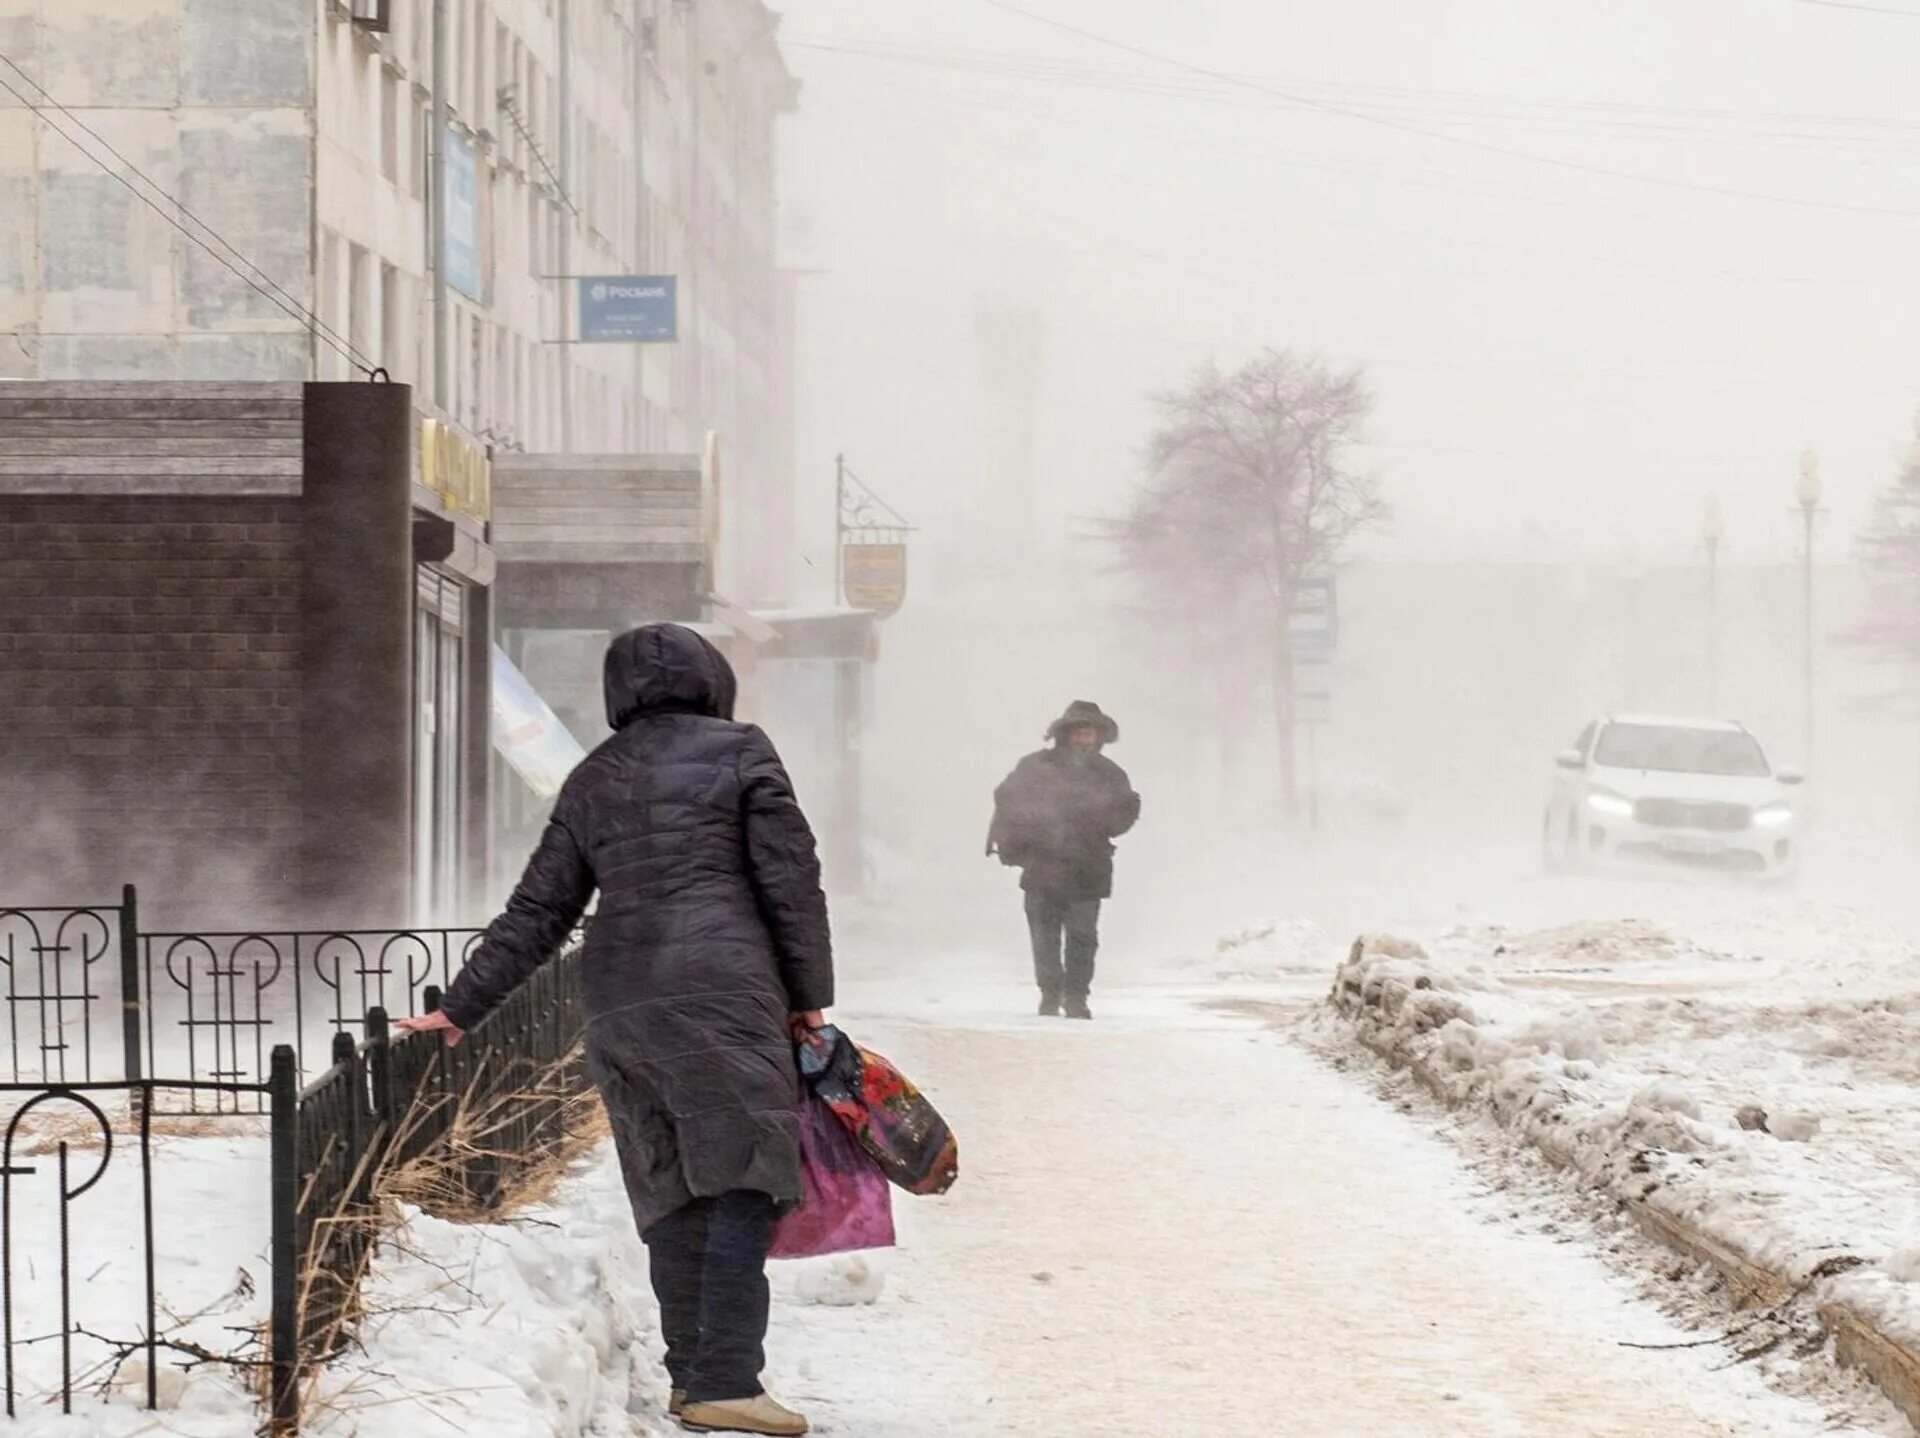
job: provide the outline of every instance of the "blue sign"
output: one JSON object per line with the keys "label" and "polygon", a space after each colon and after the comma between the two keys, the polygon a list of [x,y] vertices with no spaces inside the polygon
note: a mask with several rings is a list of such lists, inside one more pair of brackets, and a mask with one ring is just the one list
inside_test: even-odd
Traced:
{"label": "blue sign", "polygon": [[579,280],[579,340],[588,343],[657,343],[677,340],[677,276],[582,276]]}
{"label": "blue sign", "polygon": [[446,190],[446,212],[442,218],[447,284],[477,302],[485,302],[478,222],[478,157],[473,145],[450,126],[445,136]]}
{"label": "blue sign", "polygon": [[1294,603],[1290,618],[1290,642],[1292,653],[1297,660],[1309,661],[1330,659],[1336,649],[1338,628],[1335,583],[1332,575],[1301,578],[1296,585]]}

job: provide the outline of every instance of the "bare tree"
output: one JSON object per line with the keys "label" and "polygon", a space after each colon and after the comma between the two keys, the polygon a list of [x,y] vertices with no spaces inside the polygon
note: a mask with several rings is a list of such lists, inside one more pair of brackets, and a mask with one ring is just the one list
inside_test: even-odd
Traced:
{"label": "bare tree", "polygon": [[1179,623],[1197,659],[1213,661],[1221,697],[1246,693],[1248,659],[1263,652],[1271,670],[1285,806],[1294,813],[1299,803],[1294,734],[1292,618],[1302,579],[1332,570],[1356,534],[1384,523],[1387,513],[1375,476],[1351,462],[1374,400],[1363,368],[1333,369],[1318,358],[1271,349],[1230,373],[1207,363],[1183,387],[1154,397],[1162,418],[1149,443],[1148,473],[1129,510],[1112,528],[1124,568],[1135,577],[1149,603]]}

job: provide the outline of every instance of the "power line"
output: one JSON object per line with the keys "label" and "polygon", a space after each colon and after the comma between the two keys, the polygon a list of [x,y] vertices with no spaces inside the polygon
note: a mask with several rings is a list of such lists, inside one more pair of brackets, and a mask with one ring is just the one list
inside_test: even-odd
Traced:
{"label": "power line", "polygon": [[[1524,124],[1537,130],[1542,120],[1563,125],[1593,124],[1608,130],[1709,138],[1803,139],[1822,143],[1879,142],[1883,136],[1911,137],[1920,133],[1920,123],[1872,116],[1646,105],[1618,101],[1543,99],[1467,91],[1435,90],[1396,86],[1270,80],[1293,91],[1342,98],[1358,108],[1406,113],[1446,122],[1478,124]],[[1165,76],[1141,69],[1079,64],[1047,55],[912,47],[864,41],[789,39],[782,41],[786,48],[1050,84],[1069,83],[1129,93],[1224,103],[1244,85],[1261,83],[1262,77],[1239,74],[1234,85]],[[1829,133],[1851,129],[1865,134]]]}
{"label": "power line", "polygon": [[[971,115],[989,112],[1097,133],[1133,137],[1174,146],[1189,154],[1197,151],[1256,160],[1265,164],[1345,175],[1370,173],[1394,182],[1453,190],[1554,209],[1590,211],[1633,219],[1666,218],[1647,210],[1590,198],[1568,199],[1551,196],[1532,186],[1462,174],[1432,165],[1413,166],[1369,157],[1314,156],[1288,151],[1224,146],[1195,141],[1189,132],[1117,126],[1064,116],[1053,110],[978,99],[940,89],[876,79],[868,83],[939,102],[966,106]],[[1278,220],[1283,212],[1268,206],[1249,204],[1213,187],[1202,189],[1129,175],[1125,181],[1131,192],[1150,190],[1203,198],[1211,209],[1232,208]],[[1676,268],[1667,273],[1673,278],[1725,278],[1756,282],[1824,285],[1877,283],[1853,276],[1797,275]],[[1033,146],[1002,145],[982,139],[977,126],[951,128],[944,136],[944,143],[962,143],[1031,163],[1062,167],[1069,162],[1047,159]],[[1394,225],[1370,215],[1365,221],[1343,220],[1316,209],[1314,223],[1354,229],[1371,235],[1390,230],[1429,243],[1432,233]],[[1532,254],[1565,262],[1572,258],[1564,252],[1507,241],[1496,244],[1455,235],[1452,242],[1478,249]],[[1584,273],[1592,273],[1588,259],[1579,258]],[[1745,223],[1744,217],[1728,216],[1726,223]],[[1662,278],[1662,272],[1648,271],[1646,278]],[[1605,257],[1592,257],[1604,267]]]}
{"label": "power line", "polygon": [[[0,86],[177,232],[193,242],[244,283],[335,350],[355,368],[371,376],[386,372],[299,302],[262,269],[126,157],[81,118],[57,100],[5,52],[0,52],[0,61],[45,99],[39,105],[0,74]],[[52,110],[81,130],[124,167],[206,233],[234,258],[228,259],[90,151],[48,114]],[[258,281],[235,264],[234,259],[260,277]]]}
{"label": "power line", "polygon": [[1821,210],[1920,220],[1920,211],[1779,194],[1653,175],[1556,157],[1427,128],[1407,121],[1316,98],[1287,89],[1198,65],[1033,12],[1008,0],[982,0],[991,7],[1075,37],[1234,86],[1277,97],[1296,106],[1335,115],[1429,140],[1564,170],[1659,187]]}
{"label": "power line", "polygon": [[1885,6],[1863,3],[1858,0],[1799,0],[1800,3],[1853,11],[1889,15],[1911,19],[1920,19],[1920,12]]}

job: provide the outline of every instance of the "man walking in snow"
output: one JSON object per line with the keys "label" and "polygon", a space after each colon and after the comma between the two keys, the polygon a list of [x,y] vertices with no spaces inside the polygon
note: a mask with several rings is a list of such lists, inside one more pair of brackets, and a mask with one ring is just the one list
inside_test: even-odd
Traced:
{"label": "man walking in snow", "polygon": [[1088,995],[1094,977],[1101,903],[1112,894],[1114,840],[1134,827],[1142,805],[1124,770],[1102,752],[1119,738],[1118,724],[1091,701],[1075,701],[1047,731],[1050,747],[1024,757],[998,789],[986,853],[1021,871],[1042,1016],[1059,1016],[1063,1005],[1068,1018],[1091,1019]]}

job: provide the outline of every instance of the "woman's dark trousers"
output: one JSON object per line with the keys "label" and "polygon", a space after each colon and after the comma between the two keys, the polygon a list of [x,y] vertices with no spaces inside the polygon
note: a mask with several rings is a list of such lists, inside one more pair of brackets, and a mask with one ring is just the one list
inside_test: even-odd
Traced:
{"label": "woman's dark trousers", "polygon": [[772,1198],[760,1191],[736,1190],[717,1197],[697,1198],[644,1232],[667,1350],[665,1362],[672,1385],[694,1403],[735,1400],[759,1395],[771,1299],[765,1269],[776,1213]]}

